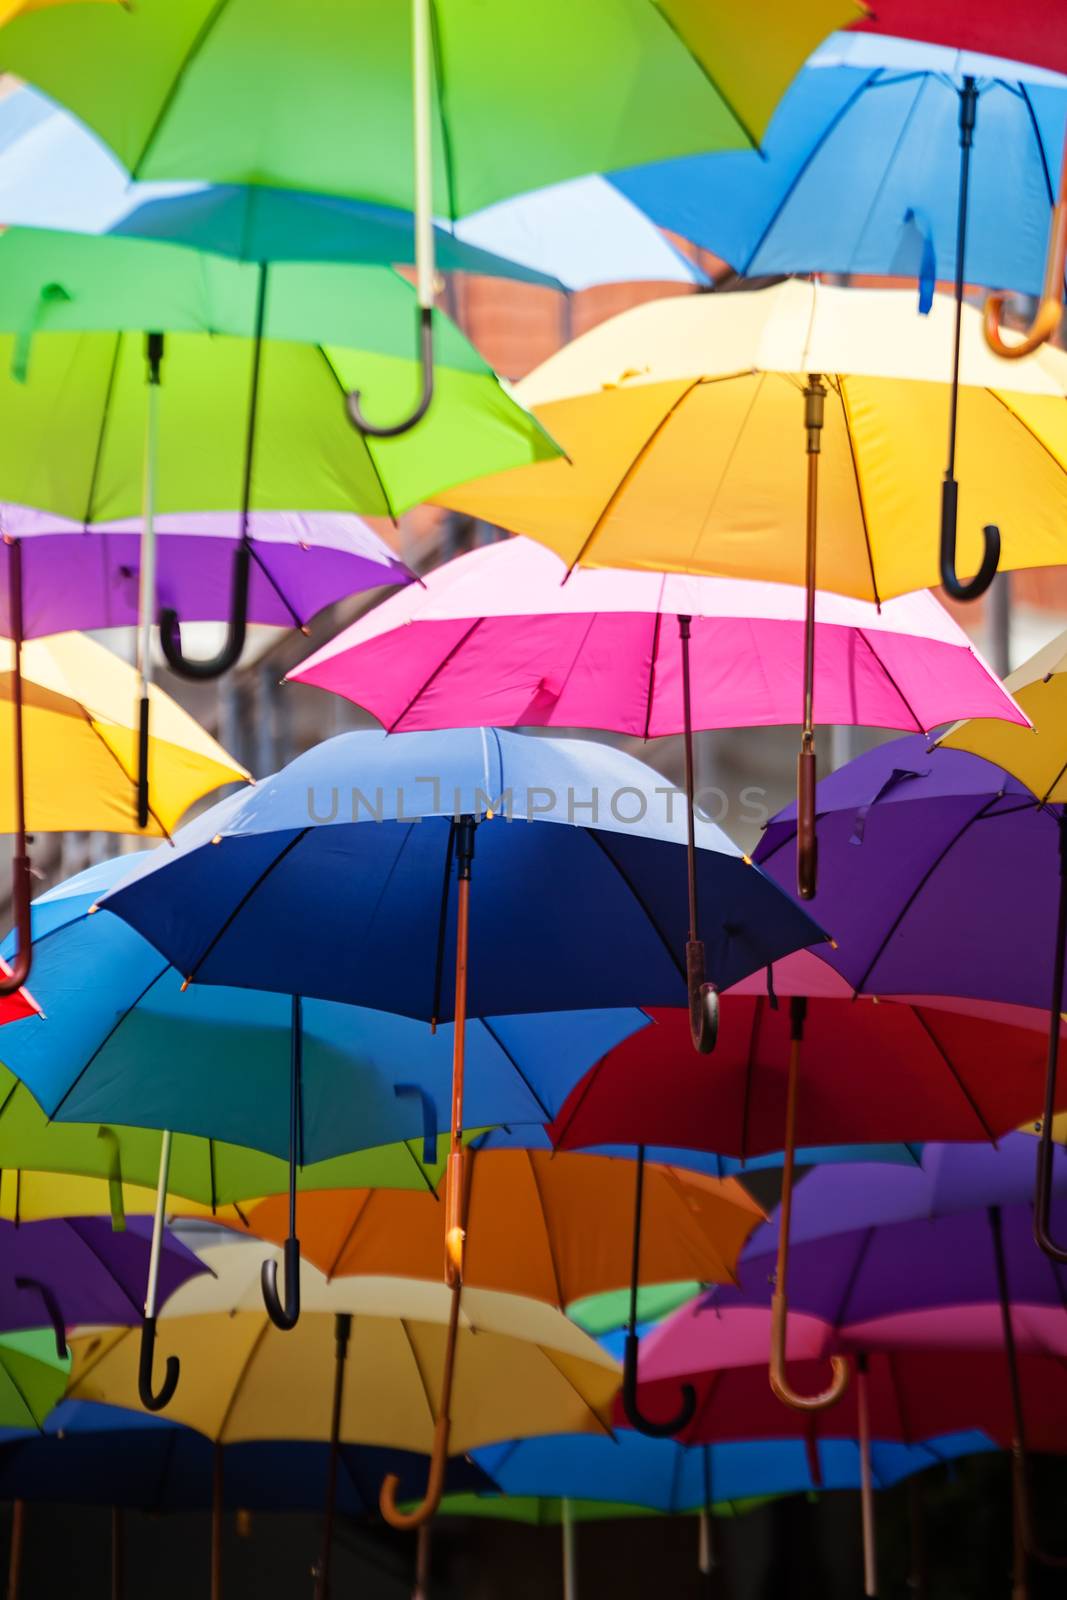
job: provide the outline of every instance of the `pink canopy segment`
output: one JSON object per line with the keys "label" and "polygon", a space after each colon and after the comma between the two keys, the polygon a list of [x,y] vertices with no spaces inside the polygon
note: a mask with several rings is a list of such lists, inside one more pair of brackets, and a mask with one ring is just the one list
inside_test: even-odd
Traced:
{"label": "pink canopy segment", "polygon": [[[309,658],[289,676],[341,694],[370,710],[390,732],[478,725],[600,728],[645,738],[679,733],[683,729],[678,616],[692,616],[693,726],[699,729],[793,724],[801,719],[804,612],[803,589],[761,582],[611,570],[568,570],[550,550],[521,537],[484,547],[448,563],[417,586],[391,597]],[[944,608],[925,590],[876,605],[827,593],[817,595],[815,706],[821,723],[901,728],[923,732],[963,716],[994,717],[1026,725],[1026,718]]]}

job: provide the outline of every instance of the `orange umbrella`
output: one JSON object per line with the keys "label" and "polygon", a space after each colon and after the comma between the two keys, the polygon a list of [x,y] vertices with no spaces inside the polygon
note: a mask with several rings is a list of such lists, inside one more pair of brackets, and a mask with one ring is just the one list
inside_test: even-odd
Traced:
{"label": "orange umbrella", "polygon": [[[466,1287],[492,1289],[546,1301],[561,1309],[581,1298],[626,1286],[631,1274],[633,1243],[629,1226],[634,1206],[635,1162],[597,1155],[485,1149],[471,1155],[463,1282]],[[350,1189],[306,1193],[301,1196],[300,1236],[304,1254],[329,1277],[391,1275],[440,1280],[441,1201],[429,1191]],[[764,1213],[736,1179],[717,1179],[650,1162],[644,1168],[640,1273],[643,1282],[732,1282],[739,1252]],[[266,1239],[283,1242],[289,1225],[285,1195],[261,1200],[247,1211],[249,1230]]]}

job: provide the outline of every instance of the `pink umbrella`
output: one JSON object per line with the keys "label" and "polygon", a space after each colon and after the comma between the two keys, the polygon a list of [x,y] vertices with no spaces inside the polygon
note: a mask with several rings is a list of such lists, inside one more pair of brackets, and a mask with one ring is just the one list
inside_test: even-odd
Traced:
{"label": "pink umbrella", "polygon": [[[804,589],[761,582],[627,571],[578,569],[566,578],[566,567],[550,550],[523,538],[512,538],[454,560],[355,623],[288,676],[341,694],[372,711],[390,732],[484,725],[598,728],[643,737],[685,734],[687,802],[692,820],[694,793],[691,730],[796,723],[803,697]],[[816,689],[826,722],[926,731],[966,715],[1028,721],[952,619],[927,591],[875,604],[826,593],[817,594]],[[705,982],[692,872],[687,960],[694,1044],[711,1049],[717,1015],[713,987]]]}

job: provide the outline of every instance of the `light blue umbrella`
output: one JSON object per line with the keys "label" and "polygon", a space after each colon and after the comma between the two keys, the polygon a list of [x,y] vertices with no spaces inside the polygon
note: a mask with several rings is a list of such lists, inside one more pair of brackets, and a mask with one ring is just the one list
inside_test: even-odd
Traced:
{"label": "light blue umbrella", "polygon": [[919,308],[929,310],[936,279],[954,280],[957,314],[947,467],[942,492],[941,568],[944,585],[956,599],[975,599],[995,577],[1000,549],[999,529],[987,524],[982,564],[976,576],[965,583],[955,571],[957,484],[954,476],[961,307],[965,282],[1037,295],[1042,289],[1067,117],[1067,79],[1009,62],[903,41],[839,35],[799,75],[779,106],[759,153],[694,157],[612,175],[619,188],[657,222],[714,251],[744,276],[789,273],[887,274],[919,279]]}

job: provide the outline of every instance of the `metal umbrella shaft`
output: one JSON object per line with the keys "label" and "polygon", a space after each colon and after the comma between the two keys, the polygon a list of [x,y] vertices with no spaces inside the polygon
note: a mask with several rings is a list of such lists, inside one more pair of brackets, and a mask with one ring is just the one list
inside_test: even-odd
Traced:
{"label": "metal umbrella shaft", "polygon": [[874,1597],[878,1594],[876,1538],[871,1450],[871,1440],[867,1360],[866,1355],[861,1353],[856,1362],[857,1407],[860,1460],[861,1498],[865,1596]]}
{"label": "metal umbrella shaft", "polygon": [[717,1038],[719,1009],[718,993],[714,985],[706,981],[705,948],[699,936],[695,801],[695,770],[691,697],[690,654],[691,616],[679,615],[678,620],[681,655],[683,712],[683,739],[687,817],[687,853],[689,929],[686,947],[686,970],[692,1044],[699,1053],[706,1054],[713,1050]]}
{"label": "metal umbrella shaft", "polygon": [[578,1600],[577,1534],[572,1501],[565,1496],[562,1501],[561,1515],[564,1600]]}
{"label": "metal umbrella shaft", "polygon": [[150,740],[150,689],[152,681],[152,637],[156,616],[157,564],[157,540],[155,524],[156,484],[158,464],[159,406],[164,337],[159,332],[146,335],[147,379],[142,528],[140,550],[138,641],[138,668],[140,679],[137,790],[137,823],[139,828],[147,828],[150,817],[149,760]]}
{"label": "metal umbrella shaft", "polygon": [[1058,1263],[1067,1264],[1067,1249],[1057,1244],[1051,1236],[1051,1218],[1053,1163],[1053,1126],[1057,1094],[1057,1077],[1064,990],[1064,964],[1067,957],[1067,813],[1061,808],[1058,819],[1059,885],[1051,989],[1044,1107],[1038,1147],[1034,1218],[1035,1239],[1042,1250]]}
{"label": "metal umbrella shaft", "polygon": [[353,1318],[347,1313],[338,1313],[335,1318],[335,1368],[322,1533],[322,1541],[316,1581],[316,1600],[327,1600],[330,1593],[330,1578],[335,1515],[345,1368]]}
{"label": "metal umbrella shaft", "polygon": [[12,995],[25,983],[30,973],[32,956],[31,874],[26,827],[25,800],[24,722],[22,654],[24,624],[22,548],[20,540],[4,537],[8,549],[10,628],[13,651],[12,699],[13,703],[15,832],[12,860],[12,914],[17,936],[17,948],[8,973],[0,977],[0,996]]}
{"label": "metal umbrella shaft", "polygon": [[804,390],[807,469],[805,557],[805,626],[801,748],[797,763],[797,883],[799,896],[807,900],[816,893],[817,869],[817,847],[815,829],[815,792],[817,779],[814,720],[814,684],[815,662],[818,505],[818,469],[827,390],[819,375],[811,374]]}

